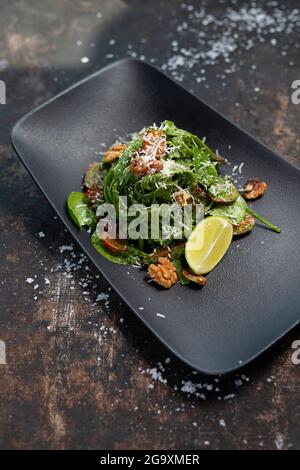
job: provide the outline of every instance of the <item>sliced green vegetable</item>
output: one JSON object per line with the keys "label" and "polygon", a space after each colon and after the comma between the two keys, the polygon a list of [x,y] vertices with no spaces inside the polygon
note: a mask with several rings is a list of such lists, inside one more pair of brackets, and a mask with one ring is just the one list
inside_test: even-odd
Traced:
{"label": "sliced green vegetable", "polygon": [[237,225],[234,225],[233,228],[233,234],[236,236],[242,235],[252,231],[255,225],[255,219],[249,214],[247,214],[245,218]]}
{"label": "sliced green vegetable", "polygon": [[211,185],[208,190],[208,193],[212,201],[216,203],[232,203],[238,198],[239,194],[238,190],[231,181],[227,178],[219,178],[216,182]]}
{"label": "sliced green vegetable", "polygon": [[87,188],[91,188],[91,187],[99,184],[101,179],[100,174],[100,163],[98,162],[94,162],[89,165],[85,174],[84,180],[84,184]]}

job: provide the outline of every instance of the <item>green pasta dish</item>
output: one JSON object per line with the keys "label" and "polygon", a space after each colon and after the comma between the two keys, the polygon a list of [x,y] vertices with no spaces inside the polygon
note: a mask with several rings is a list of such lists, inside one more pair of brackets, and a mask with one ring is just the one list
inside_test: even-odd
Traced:
{"label": "green pasta dish", "polygon": [[74,223],[80,228],[87,227],[91,234],[91,243],[102,256],[115,263],[135,265],[148,268],[148,277],[161,286],[168,288],[178,282],[185,285],[192,281],[203,286],[206,282],[205,275],[217,265],[229,247],[233,236],[241,236],[252,230],[256,219],[277,233],[281,230],[248,207],[247,201],[261,197],[267,189],[266,183],[256,178],[248,181],[242,190],[238,190],[230,176],[220,176],[219,167],[227,162],[204,143],[198,136],[178,127],[171,121],[166,120],[159,125],[152,125],[135,134],[128,143],[116,144],[105,152],[102,160],[90,164],[84,176],[83,191],[70,193],[67,201],[68,211]]}

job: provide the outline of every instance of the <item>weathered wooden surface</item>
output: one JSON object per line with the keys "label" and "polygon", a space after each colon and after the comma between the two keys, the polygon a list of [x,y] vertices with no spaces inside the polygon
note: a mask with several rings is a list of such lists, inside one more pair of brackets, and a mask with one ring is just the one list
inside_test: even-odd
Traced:
{"label": "weathered wooden surface", "polygon": [[[221,21],[225,7],[221,2],[202,2],[207,26],[194,20],[195,11],[181,6],[179,1],[170,1],[72,0],[0,2],[0,78],[7,83],[7,104],[0,107],[0,254],[0,340],[6,341],[7,365],[0,365],[0,448],[96,448],[105,449],[296,448],[300,447],[299,414],[300,368],[291,364],[291,342],[300,337],[300,327],[252,365],[220,381],[196,375],[172,356],[136,319],[98,274],[90,262],[82,257],[80,250],[12,152],[9,141],[11,126],[21,115],[89,73],[117,58],[135,54],[163,68],[186,86],[296,165],[300,166],[299,149],[300,107],[290,103],[291,81],[300,78],[299,47],[299,25],[296,21],[297,13],[292,14],[290,32],[273,33],[270,25],[263,28],[266,32],[265,43],[258,40],[258,26],[248,34],[255,44],[247,50],[243,30],[235,41],[237,49],[229,52],[228,64],[220,57],[203,66],[200,59],[191,69],[179,59],[168,62],[183,46],[186,50],[196,45],[197,29],[207,31],[205,41],[216,40],[215,31],[226,30],[231,24],[210,28],[210,13]],[[299,3],[291,0],[277,3],[284,19]],[[251,3],[226,3],[238,12]],[[274,15],[274,11],[263,2],[256,2],[262,6],[265,14]],[[89,63],[81,63],[81,57],[89,57]],[[204,385],[196,389],[190,382]],[[224,72],[233,66],[236,70]],[[199,2],[187,2],[196,6]]]}

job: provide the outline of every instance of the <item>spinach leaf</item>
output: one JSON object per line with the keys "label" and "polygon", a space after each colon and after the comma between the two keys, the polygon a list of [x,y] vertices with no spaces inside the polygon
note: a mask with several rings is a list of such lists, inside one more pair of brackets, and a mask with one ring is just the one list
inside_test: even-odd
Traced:
{"label": "spinach leaf", "polygon": [[84,194],[80,192],[71,192],[67,200],[67,204],[70,216],[75,224],[80,228],[84,226],[93,227],[96,221],[96,217],[92,210],[88,206]]}
{"label": "spinach leaf", "polygon": [[273,231],[280,233],[281,229],[273,224],[269,221],[255,212],[247,206],[245,199],[240,195],[233,203],[227,205],[221,204],[215,204],[210,208],[205,211],[207,215],[221,216],[226,217],[230,220],[233,225],[239,225],[245,218],[248,213],[250,215],[261,222]]}
{"label": "spinach leaf", "polygon": [[136,264],[139,260],[138,250],[132,249],[129,248],[127,252],[121,253],[115,253],[106,248],[103,244],[103,241],[99,239],[95,231],[92,235],[91,242],[96,251],[110,261],[119,264]]}
{"label": "spinach leaf", "polygon": [[215,182],[218,178],[217,164],[210,159],[207,154],[200,150],[199,148],[195,147],[193,151],[193,161],[196,174],[198,179],[199,184],[206,189]]}
{"label": "spinach leaf", "polygon": [[247,213],[251,215],[253,217],[261,222],[269,228],[269,229],[278,233],[281,233],[281,229],[266,219],[262,216],[255,212],[251,209],[248,206],[247,209]]}
{"label": "spinach leaf", "polygon": [[227,205],[221,204],[216,204],[211,208],[207,211],[208,215],[220,216],[228,218],[232,224],[237,225],[245,218],[247,211],[247,206],[246,202],[240,194],[233,203]]}

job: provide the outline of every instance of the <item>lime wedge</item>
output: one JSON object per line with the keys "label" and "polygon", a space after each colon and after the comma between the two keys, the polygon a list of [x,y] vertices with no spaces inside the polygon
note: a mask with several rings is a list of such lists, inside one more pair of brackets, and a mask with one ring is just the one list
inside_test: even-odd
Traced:
{"label": "lime wedge", "polygon": [[185,246],[185,255],[188,265],[195,274],[206,274],[215,268],[215,267],[221,260],[230,246],[233,234],[233,226],[226,218],[217,216],[209,216],[201,221],[195,228],[191,234]]}

